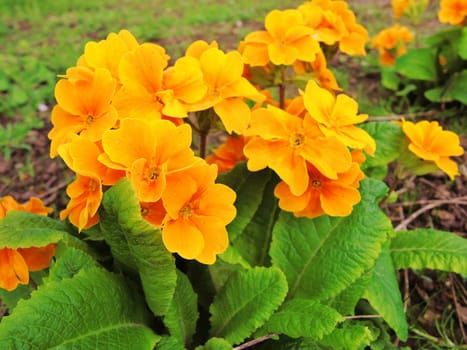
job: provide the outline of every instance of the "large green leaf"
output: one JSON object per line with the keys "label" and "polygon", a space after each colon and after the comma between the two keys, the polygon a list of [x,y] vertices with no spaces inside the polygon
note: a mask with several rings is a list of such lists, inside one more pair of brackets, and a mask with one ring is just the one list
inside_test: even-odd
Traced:
{"label": "large green leaf", "polygon": [[174,295],[164,319],[164,323],[169,330],[170,334],[174,337],[181,343],[188,347],[196,330],[196,323],[199,315],[197,307],[197,296],[194,291],[187,276],[177,270],[177,283]]}
{"label": "large green leaf", "polygon": [[19,302],[12,315],[3,318],[0,327],[0,343],[2,348],[9,349],[48,349],[52,348],[69,349],[152,349],[159,338],[151,329],[144,324],[145,314],[145,305],[131,287],[128,286],[123,278],[100,269],[95,268],[78,273],[72,278],[46,284],[32,294],[30,299]]}
{"label": "large green leaf", "polygon": [[162,337],[157,344],[154,350],[185,350],[185,348],[177,339],[177,338],[170,336],[162,336]]}
{"label": "large green leaf", "polygon": [[330,307],[311,300],[303,299],[294,299],[286,302],[275,314],[274,313],[264,327],[264,332],[271,333],[284,334],[292,338],[307,337],[315,339],[320,339],[325,335],[331,333],[339,322],[345,320],[336,310]]}
{"label": "large green leaf", "polygon": [[459,55],[462,59],[467,60],[467,27],[463,27],[461,37],[459,43]]}
{"label": "large green leaf", "polygon": [[102,231],[115,259],[122,265],[134,268],[139,274],[147,302],[149,306],[155,315],[164,315],[173,297],[177,278],[174,259],[164,246],[160,230],[151,225],[141,217],[139,204],[134,189],[129,181],[125,177],[105,193],[100,212],[100,222]]}
{"label": "large green leaf", "polygon": [[396,269],[406,268],[421,269],[427,268],[455,272],[461,274],[467,274],[467,240],[461,237],[449,232],[430,229],[418,229],[410,231],[398,231],[396,235],[391,241],[391,255]]}
{"label": "large green leaf", "polygon": [[230,240],[232,241],[241,233],[250,222],[263,199],[263,191],[271,176],[271,171],[267,169],[257,172],[251,172],[247,169],[246,162],[241,162],[233,169],[230,172],[221,174],[218,177],[217,182],[222,183],[232,188],[237,194],[235,205],[237,212],[235,219],[227,226]]}
{"label": "large green leaf", "polygon": [[341,328],[337,328],[330,334],[326,336],[316,344],[316,349],[348,350],[363,350],[375,340],[377,339],[377,335],[375,335],[369,327],[357,323],[345,322]]}
{"label": "large green leaf", "polygon": [[274,195],[274,189],[279,181],[277,176],[273,174],[267,183],[263,191],[263,195],[261,203],[245,228],[236,238],[232,240],[232,246],[236,248],[250,265],[255,266],[270,266],[270,258],[268,254],[273,228],[278,215],[279,210],[277,205],[278,200]]}
{"label": "large green leaf", "polygon": [[433,82],[437,81],[437,69],[436,71],[437,58],[435,50],[431,48],[418,48],[410,50],[405,54],[396,59],[395,67],[397,72],[411,79],[418,80],[432,81]]}
{"label": "large green leaf", "polygon": [[457,72],[451,75],[450,79],[446,83],[444,86],[438,87],[425,91],[425,97],[431,101],[436,102],[451,102],[455,100],[467,105],[467,69],[465,69],[460,72]]}
{"label": "large green leaf", "polygon": [[230,350],[232,349],[232,345],[226,340],[222,338],[211,338],[202,346],[196,347],[196,349],[194,350]]}
{"label": "large green leaf", "polygon": [[236,344],[241,342],[252,334],[257,329],[263,325],[280,305],[284,299],[287,293],[287,283],[284,275],[279,269],[275,268],[256,267],[251,269],[240,271],[232,276],[225,284],[216,296],[210,308],[211,318],[211,337],[222,337],[232,344]]}
{"label": "large green leaf", "polygon": [[293,214],[282,212],[274,228],[270,252],[272,258],[273,266],[277,266],[285,273],[289,286],[289,298],[297,297],[310,298],[321,300],[331,298],[337,295],[359,278],[366,271],[372,267],[381,250],[382,243],[387,239],[387,235],[392,229],[391,223],[384,213],[380,210],[377,204],[379,199],[386,193],[386,187],[382,182],[372,179],[367,179],[361,182],[360,188],[362,196],[362,200],[354,209],[350,216],[338,218],[323,216],[315,219],[295,218]]}
{"label": "large green leaf", "polygon": [[56,243],[63,239],[68,234],[66,230],[66,226],[62,223],[46,216],[34,214],[28,212],[18,211],[11,211],[2,219],[0,219],[0,248],[7,247],[12,248],[43,247],[51,243]]}
{"label": "large green leaf", "polygon": [[381,254],[376,261],[372,276],[363,297],[369,301],[372,306],[384,319],[395,332],[400,339],[404,341],[408,338],[408,326],[403,307],[403,304],[396,276],[389,249],[389,243],[386,243],[383,247]]}

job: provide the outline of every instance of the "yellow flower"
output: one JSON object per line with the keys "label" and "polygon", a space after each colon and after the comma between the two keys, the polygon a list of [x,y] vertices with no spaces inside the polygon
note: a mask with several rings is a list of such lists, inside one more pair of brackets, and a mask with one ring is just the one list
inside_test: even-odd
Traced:
{"label": "yellow flower", "polygon": [[247,165],[249,170],[254,171],[269,167],[275,171],[283,181],[289,185],[293,194],[300,195],[305,191],[309,183],[309,177],[306,164],[309,162],[330,178],[336,179],[339,173],[347,170],[351,164],[351,157],[347,148],[334,137],[325,137],[314,120],[307,116],[300,118],[275,107],[269,106],[266,108],[260,108],[252,112],[251,126],[246,135],[253,136],[244,148],[244,153],[248,159]]}
{"label": "yellow flower", "polygon": [[302,14],[297,10],[291,9],[281,11],[279,10],[272,10],[265,18],[265,31],[256,31],[248,34],[240,45],[240,51],[242,52],[245,63],[254,66],[263,66],[271,62],[276,65],[291,65],[297,60],[311,62],[315,60],[315,56],[319,49],[318,42],[311,37],[313,30],[305,25]]}
{"label": "yellow flower", "polygon": [[105,154],[100,155],[98,159],[109,168],[119,170],[124,170],[135,188],[138,198],[142,202],[154,202],[160,199],[165,188],[170,185],[171,176],[180,171],[199,163],[201,159],[196,157],[190,148],[192,131],[188,124],[184,124],[177,127],[169,121],[158,119],[151,122],[147,122],[140,119],[128,119],[121,120],[119,129],[109,130],[104,134],[102,143]]}
{"label": "yellow flower", "polygon": [[452,179],[459,174],[457,163],[448,157],[462,155],[464,151],[460,144],[459,136],[451,131],[443,130],[441,126],[435,121],[421,121],[416,124],[405,120],[402,123],[402,129],[409,140],[409,150],[419,157],[427,161],[435,163],[437,167],[446,173]]}
{"label": "yellow flower", "polygon": [[243,134],[249,123],[251,114],[250,109],[244,100],[245,98],[260,102],[264,100],[264,96],[246,79],[242,77],[244,66],[241,55],[236,51],[232,51],[226,54],[217,48],[209,48],[201,54],[199,60],[204,79],[207,86],[207,92],[203,99],[190,107],[190,110],[195,111],[203,110],[212,107],[221,120],[227,132],[232,133]]}
{"label": "yellow flower", "polygon": [[[44,247],[29,247],[13,249],[8,247],[4,247],[0,248],[0,288],[11,291],[17,288],[18,284],[29,284],[29,271],[36,271],[44,269],[49,266],[52,259],[55,253],[56,244],[50,244]],[[12,210],[16,210],[29,212],[41,215],[46,215],[52,211],[52,208],[46,207],[40,199],[32,196],[26,204],[20,204],[11,196],[7,196],[0,199],[0,219],[5,217],[8,212]]]}
{"label": "yellow flower", "polygon": [[103,133],[114,126],[117,120],[117,112],[111,103],[116,87],[116,82],[108,70],[101,68],[96,69],[93,73],[90,69],[82,68],[78,71],[87,71],[87,75],[81,75],[82,79],[62,79],[56,83],[55,94],[59,108],[54,109],[52,120],[54,127],[49,133],[49,137],[55,143],[51,149],[51,155],[55,157],[60,141],[66,140],[68,134],[78,134],[92,141],[97,141],[101,139]]}
{"label": "yellow flower", "polygon": [[414,0],[392,0],[391,3],[392,8],[393,10],[394,18],[399,19],[405,13],[407,9],[413,1]]}
{"label": "yellow flower", "polygon": [[284,210],[292,212],[299,217],[304,216],[312,218],[326,214],[332,216],[347,216],[352,212],[353,206],[359,202],[361,198],[358,188],[360,180],[364,179],[364,175],[357,163],[353,163],[349,170],[343,173],[339,173],[337,179],[330,179],[322,175],[317,169],[310,165],[308,169],[310,179],[309,184],[305,192],[298,196],[293,194],[289,186],[284,182],[280,182],[275,189],[275,194],[279,199],[279,207]]}
{"label": "yellow flower", "polygon": [[383,30],[373,37],[371,48],[377,48],[379,52],[379,60],[382,65],[394,65],[396,58],[401,55],[407,52],[406,43],[411,42],[414,38],[413,34],[407,27],[396,24],[391,27]]}
{"label": "yellow flower", "polygon": [[214,183],[217,175],[216,165],[209,166],[205,164],[188,169],[175,175],[174,184],[164,193],[163,200],[167,213],[163,223],[162,234],[163,241],[167,249],[171,252],[177,253],[185,259],[194,259],[205,264],[213,264],[216,259],[216,255],[224,252],[228,245],[228,234],[225,226],[233,220],[236,214],[236,210],[233,204],[236,196],[234,191],[224,185]]}
{"label": "yellow flower", "polygon": [[440,9],[438,13],[438,18],[440,22],[463,26],[465,22],[465,18],[467,15],[467,2],[464,0],[440,0]]}
{"label": "yellow flower", "polygon": [[345,145],[355,149],[364,149],[369,155],[374,155],[376,144],[373,138],[364,130],[353,125],[364,121],[369,117],[365,114],[357,114],[358,110],[358,105],[356,101],[344,94],[340,94],[336,97],[330,92],[324,88],[320,88],[314,81],[310,81],[307,85],[303,96],[305,106],[311,117],[319,123],[320,130],[327,136],[334,136]]}

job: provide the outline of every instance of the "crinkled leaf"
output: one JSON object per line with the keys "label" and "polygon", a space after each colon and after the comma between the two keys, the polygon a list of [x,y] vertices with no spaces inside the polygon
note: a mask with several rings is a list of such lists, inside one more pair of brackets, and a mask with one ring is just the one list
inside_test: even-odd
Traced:
{"label": "crinkled leaf", "polygon": [[408,336],[408,326],[403,307],[403,304],[396,276],[389,249],[389,242],[383,246],[381,254],[376,261],[372,276],[366,289],[364,296],[376,311],[380,314],[401,340],[405,341]]}
{"label": "crinkled leaf", "polygon": [[222,338],[218,338],[214,337],[215,338],[210,338],[203,346],[199,346],[194,350],[230,350],[232,349],[232,345],[226,340]]}
{"label": "crinkled leaf", "polygon": [[395,68],[397,72],[411,79],[418,80],[422,80],[435,82],[437,79],[436,65],[437,61],[436,52],[431,48],[418,48],[410,50],[405,54],[400,56],[396,59]]}
{"label": "crinkled leaf", "polygon": [[461,274],[467,274],[467,240],[461,237],[449,232],[431,229],[423,229],[421,228],[409,231],[398,231],[396,235],[391,241],[391,254],[395,269],[407,268],[420,269],[427,268],[453,272]]}
{"label": "crinkled leaf", "polygon": [[68,233],[64,224],[47,216],[39,215],[21,211],[11,211],[2,219],[0,219],[0,248],[7,247],[12,248],[43,247],[49,244],[59,242]]}
{"label": "crinkled leaf", "polygon": [[212,337],[223,337],[231,344],[236,344],[241,342],[252,334],[257,329],[262,326],[280,305],[284,299],[287,293],[287,283],[284,275],[279,269],[275,268],[256,267],[248,270],[244,270],[232,275],[215,297],[210,309],[211,317],[210,319],[212,328],[210,333]]}
{"label": "crinkled leaf", "polygon": [[365,271],[372,267],[381,250],[382,243],[387,239],[387,235],[392,229],[391,223],[385,214],[378,207],[378,201],[386,192],[386,187],[382,182],[372,179],[367,179],[361,182],[360,188],[362,196],[362,200],[354,209],[351,215],[346,217],[334,218],[323,216],[313,219],[294,217],[291,213],[282,212],[274,228],[270,252],[272,258],[273,266],[277,266],[285,273],[289,286],[289,298],[297,297],[310,298],[321,300],[331,298],[337,295],[359,278]]}
{"label": "crinkled leaf", "polygon": [[196,324],[199,315],[197,307],[197,296],[194,291],[187,276],[177,270],[177,283],[174,295],[164,319],[164,323],[169,330],[170,334],[178,340],[182,344],[189,345],[196,330]]}
{"label": "crinkled leaf", "polygon": [[374,334],[369,327],[362,325],[353,323],[345,322],[341,328],[337,328],[330,334],[326,336],[321,340],[318,343],[317,349],[322,348],[318,346],[324,346],[323,349],[344,350],[363,350],[375,340],[379,336]]}
{"label": "crinkled leaf", "polygon": [[155,348],[155,350],[185,350],[185,348],[175,337],[171,336],[162,336],[162,337],[157,344]]}
{"label": "crinkled leaf", "polygon": [[81,250],[69,247],[62,250],[58,256],[56,262],[51,266],[48,281],[59,281],[66,278],[71,278],[76,275],[79,271],[94,268],[98,266],[97,262],[88,254]]}
{"label": "crinkled leaf", "polygon": [[334,309],[326,305],[321,304],[312,300],[302,299],[293,299],[288,301],[275,313],[271,317],[265,325],[263,330],[267,333],[271,333],[284,334],[292,338],[307,337],[315,339],[320,339],[325,335],[331,333],[338,323],[345,319]]}
{"label": "crinkled leaf", "polygon": [[105,193],[100,212],[100,218],[101,228],[105,238],[111,249],[114,257],[118,262],[125,266],[131,267],[138,271],[140,276],[147,303],[155,315],[162,315],[166,312],[174,293],[176,282],[176,271],[174,258],[163,245],[161,231],[143,219],[140,213],[140,207],[134,189],[129,181],[125,177]]}
{"label": "crinkled leaf", "polygon": [[145,314],[145,304],[140,302],[141,298],[134,292],[134,288],[129,287],[123,278],[100,269],[96,268],[79,272],[72,278],[62,280],[58,282],[50,282],[31,294],[31,298],[19,302],[13,314],[2,319],[0,326],[0,343],[4,349],[23,349],[27,348],[46,349],[54,348],[69,349],[75,348],[112,349],[152,349],[160,337],[144,324]]}
{"label": "crinkled leaf", "polygon": [[234,204],[237,210],[237,214],[235,218],[227,227],[230,240],[233,241],[245,228],[251,221],[262,201],[263,197],[263,191],[271,176],[271,171],[267,169],[257,172],[249,172],[246,166],[246,162],[240,162],[235,168],[228,172],[219,175],[217,181],[230,187],[236,192],[237,196]]}

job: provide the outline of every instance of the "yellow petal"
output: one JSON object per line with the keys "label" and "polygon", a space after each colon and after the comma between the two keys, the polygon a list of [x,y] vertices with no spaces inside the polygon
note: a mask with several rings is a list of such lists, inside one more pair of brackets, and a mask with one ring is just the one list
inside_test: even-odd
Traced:
{"label": "yellow petal", "polygon": [[250,120],[251,112],[247,104],[243,100],[242,98],[230,98],[222,101],[214,106],[214,110],[219,117],[223,123],[227,132],[230,133],[234,132],[240,135],[244,133],[248,125]]}
{"label": "yellow petal", "polygon": [[188,259],[195,259],[202,251],[205,245],[203,236],[199,229],[192,223],[188,220],[181,219],[174,221],[170,221],[164,225],[162,232],[163,243],[170,252],[177,253],[183,258]]}

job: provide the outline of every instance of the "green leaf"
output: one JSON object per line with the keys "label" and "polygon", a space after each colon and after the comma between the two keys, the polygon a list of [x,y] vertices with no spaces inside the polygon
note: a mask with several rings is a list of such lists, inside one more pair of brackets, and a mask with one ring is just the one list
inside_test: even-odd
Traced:
{"label": "green leaf", "polygon": [[123,178],[105,193],[100,212],[100,222],[102,231],[115,259],[124,266],[134,267],[138,272],[141,280],[147,303],[155,315],[161,315],[165,314],[173,296],[177,279],[174,259],[171,253],[164,247],[160,230],[151,225],[141,217],[139,203],[134,190],[128,179]]}
{"label": "green leaf", "polygon": [[196,329],[196,324],[199,314],[197,308],[197,296],[194,291],[187,276],[177,270],[177,283],[174,295],[164,319],[164,323],[169,330],[170,334],[178,340],[182,344],[189,346]]}
{"label": "green leaf", "polygon": [[338,322],[342,322],[344,319],[336,310],[330,307],[311,300],[303,299],[294,299],[284,303],[280,310],[273,314],[264,327],[265,332],[272,333],[284,334],[292,338],[307,337],[320,340],[323,336],[332,332],[336,326]]}
{"label": "green leaf", "polygon": [[397,72],[411,79],[418,80],[432,81],[433,82],[437,81],[437,73],[436,68],[437,58],[435,50],[431,48],[419,48],[410,50],[405,54],[400,56],[396,59],[395,68]]}
{"label": "green leaf", "polygon": [[51,267],[49,273],[48,281],[59,281],[66,278],[71,278],[76,275],[79,271],[94,268],[98,266],[97,262],[88,254],[81,250],[69,247],[62,251],[59,255],[57,253],[57,259],[55,263]]}
{"label": "green leaf", "polygon": [[2,304],[6,305],[11,314],[19,301],[23,299],[28,299],[31,293],[34,289],[30,284],[26,285],[19,284],[16,289],[12,291],[8,291],[4,289],[0,288],[0,299]]}
{"label": "green leaf", "polygon": [[389,242],[383,246],[382,254],[377,259],[371,279],[367,287],[363,297],[368,300],[372,307],[380,314],[401,340],[405,341],[408,336],[408,326],[403,307],[403,304],[396,276],[389,249]]}
{"label": "green leaf", "polygon": [[344,322],[341,328],[337,328],[330,334],[317,343],[323,346],[327,349],[338,350],[362,350],[372,343],[371,342],[377,338],[377,334],[376,336],[369,327],[358,324],[348,322]]}
{"label": "green leaf", "polygon": [[0,342],[3,348],[14,349],[23,349],[27,348],[46,349],[54,348],[69,349],[84,348],[92,349],[152,349],[159,338],[151,329],[144,324],[145,314],[145,304],[137,301],[141,300],[121,277],[96,268],[91,270],[82,271],[72,278],[63,280],[59,282],[50,282],[31,294],[31,298],[19,302],[13,314],[2,319],[0,326]]}
{"label": "green leaf", "polygon": [[185,350],[185,348],[175,337],[169,336],[162,336],[162,337],[155,347],[155,350]]}
{"label": "green leaf", "polygon": [[49,244],[59,242],[66,235],[68,235],[64,224],[47,216],[39,215],[21,211],[11,211],[2,219],[0,219],[0,248],[7,247],[14,249],[18,248],[39,247],[43,247]]}
{"label": "green leaf", "polygon": [[245,228],[250,222],[255,214],[263,199],[263,191],[271,176],[271,171],[268,169],[256,172],[251,172],[247,170],[246,162],[242,162],[229,172],[218,175],[217,182],[227,185],[235,191],[237,195],[236,200],[234,204],[237,210],[237,214],[235,218],[227,227],[230,240],[233,241],[238,235],[242,233]]}
{"label": "green leaf", "polygon": [[210,308],[211,318],[211,336],[216,337],[222,337],[232,344],[236,344],[241,342],[252,334],[257,329],[262,326],[280,305],[284,299],[287,293],[287,283],[284,275],[279,269],[275,268],[256,267],[248,270],[239,271],[230,278],[216,296]]}
{"label": "green leaf", "polygon": [[361,127],[371,135],[376,140],[376,151],[374,157],[368,156],[362,167],[367,173],[369,169],[381,166],[387,167],[389,163],[398,158],[400,154],[401,148],[405,146],[405,137],[400,126],[394,123],[382,121],[380,122],[371,122],[363,124]]}
{"label": "green leaf", "polygon": [[259,206],[247,225],[241,233],[236,238],[231,240],[232,245],[248,262],[251,266],[270,266],[270,259],[268,254],[273,228],[278,215],[279,210],[277,205],[278,200],[274,195],[274,189],[279,181],[277,175],[273,174],[267,182],[262,194],[262,200]]}
{"label": "green leaf", "polygon": [[426,268],[453,272],[461,274],[467,274],[467,240],[461,237],[449,232],[431,229],[417,229],[409,231],[398,231],[396,235],[391,241],[391,254],[395,268],[399,269],[403,268],[424,269]]}
{"label": "green leaf", "polygon": [[289,286],[289,293],[288,298],[299,297],[321,300],[331,298],[337,295],[359,278],[365,271],[372,267],[381,250],[382,243],[387,239],[387,235],[392,229],[391,223],[387,217],[379,208],[377,204],[379,199],[386,193],[386,187],[382,182],[372,179],[367,179],[361,182],[360,188],[362,196],[362,200],[354,209],[350,216],[340,218],[324,216],[315,219],[295,218],[293,214],[282,212],[274,228],[270,252],[272,258],[273,266],[277,266],[285,273]]}
{"label": "green leaf", "polygon": [[467,27],[463,27],[461,37],[459,43],[459,47],[458,51],[459,55],[462,59],[467,60]]}
{"label": "green leaf", "polygon": [[210,338],[203,346],[199,346],[194,350],[232,350],[232,345],[226,340],[222,338]]}
{"label": "green leaf", "polygon": [[431,89],[427,90],[424,94],[427,99],[434,102],[447,102],[458,101],[464,104],[467,104],[467,94],[464,92],[467,91],[467,70],[463,69],[461,72],[457,72],[451,75],[450,79],[446,83],[444,86],[438,87]]}
{"label": "green leaf", "polygon": [[388,89],[392,90],[397,91],[398,88],[401,81],[400,77],[397,74],[392,66],[385,66],[381,68],[381,81],[382,85]]}

